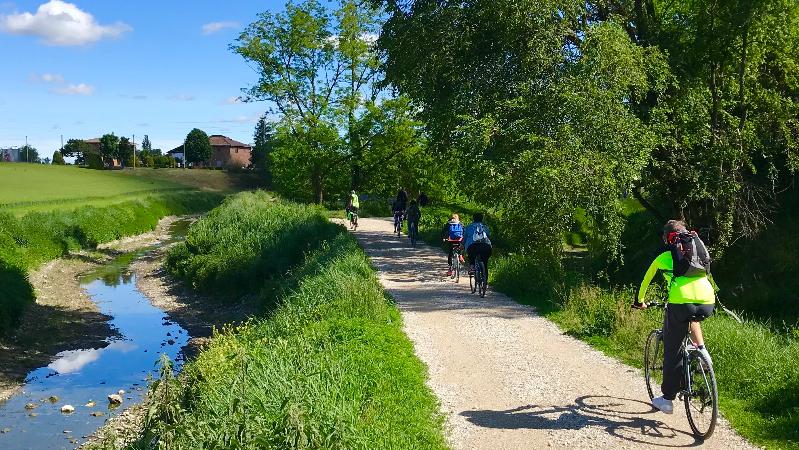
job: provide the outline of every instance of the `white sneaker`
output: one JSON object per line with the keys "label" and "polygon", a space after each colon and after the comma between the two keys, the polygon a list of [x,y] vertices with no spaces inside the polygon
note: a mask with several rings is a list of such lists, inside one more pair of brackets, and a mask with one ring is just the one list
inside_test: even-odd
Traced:
{"label": "white sneaker", "polygon": [[651,403],[656,408],[662,412],[666,414],[673,414],[673,402],[664,398],[662,396],[653,399]]}

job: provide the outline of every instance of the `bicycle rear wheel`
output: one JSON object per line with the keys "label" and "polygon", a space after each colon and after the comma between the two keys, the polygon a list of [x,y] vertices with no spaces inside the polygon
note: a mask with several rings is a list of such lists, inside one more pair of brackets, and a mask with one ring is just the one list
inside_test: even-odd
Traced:
{"label": "bicycle rear wheel", "polygon": [[707,439],[713,434],[718,416],[718,401],[717,386],[713,368],[709,361],[698,351],[690,351],[688,358],[688,377],[690,384],[688,391],[684,396],[687,417],[691,428],[695,434],[703,439]]}
{"label": "bicycle rear wheel", "polygon": [[473,294],[477,291],[478,283],[477,284],[476,272],[474,273],[469,273],[469,280],[471,292]]}
{"label": "bicycle rear wheel", "polygon": [[645,378],[647,390],[650,400],[655,398],[655,393],[662,383],[663,371],[663,343],[661,330],[653,330],[649,335],[646,342],[644,357]]}
{"label": "bicycle rear wheel", "polygon": [[487,276],[485,264],[481,259],[477,263],[476,271],[479,271],[479,275],[477,278],[477,283],[479,291],[479,294],[481,298],[485,297],[486,292],[487,288]]}

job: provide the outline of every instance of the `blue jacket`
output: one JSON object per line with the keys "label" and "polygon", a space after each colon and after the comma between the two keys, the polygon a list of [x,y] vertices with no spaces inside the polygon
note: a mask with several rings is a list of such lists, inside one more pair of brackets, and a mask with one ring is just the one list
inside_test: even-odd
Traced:
{"label": "blue jacket", "polygon": [[[478,224],[482,226],[485,232],[487,238],[490,238],[490,231],[488,226],[480,222],[473,222],[467,226],[464,230],[464,240],[465,248],[468,249],[473,243],[473,239],[475,230]],[[488,239],[487,244],[491,245],[490,239]]]}

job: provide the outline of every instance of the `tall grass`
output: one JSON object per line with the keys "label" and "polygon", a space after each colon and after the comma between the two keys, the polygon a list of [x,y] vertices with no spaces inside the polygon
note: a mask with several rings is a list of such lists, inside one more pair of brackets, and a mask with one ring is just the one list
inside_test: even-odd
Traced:
{"label": "tall grass", "polygon": [[[188,246],[170,255],[172,267],[193,267],[180,273],[189,281],[201,287],[207,284],[192,280],[237,280],[260,297],[263,304],[276,305],[268,316],[217,334],[196,360],[187,364],[179,381],[173,381],[167,397],[153,391],[157,400],[138,448],[445,448],[441,419],[435,398],[425,385],[425,369],[414,355],[412,345],[402,332],[400,314],[385,295],[365,255],[344,229],[325,221],[321,210],[290,204],[272,202],[268,196],[256,193],[236,195],[192,228]],[[235,245],[215,246],[199,238],[212,229],[220,236],[238,236],[242,224],[263,224],[249,228],[248,246],[263,241],[257,250],[244,251]],[[223,265],[239,259],[236,274],[223,270]],[[282,254],[278,262],[266,262],[276,247]]]}
{"label": "tall grass", "polygon": [[183,193],[147,196],[139,200],[129,201],[105,207],[84,207],[69,211],[33,212],[20,217],[0,211],[0,287],[0,335],[16,323],[25,306],[34,301],[33,291],[27,279],[27,271],[45,262],[66,255],[69,251],[95,247],[101,243],[152,230],[160,218],[168,215],[193,213],[208,210],[223,198],[218,194],[200,193]]}

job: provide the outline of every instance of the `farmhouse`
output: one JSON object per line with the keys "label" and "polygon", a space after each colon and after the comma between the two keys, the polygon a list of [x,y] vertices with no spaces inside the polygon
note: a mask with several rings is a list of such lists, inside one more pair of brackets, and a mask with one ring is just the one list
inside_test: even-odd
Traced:
{"label": "farmhouse", "polygon": [[[241,168],[249,166],[252,150],[251,146],[222,135],[211,135],[209,138],[212,148],[212,153],[210,159],[202,163],[195,163],[194,167],[210,167],[214,168],[231,167]],[[166,153],[181,161],[184,161],[183,147],[182,145]]]}

